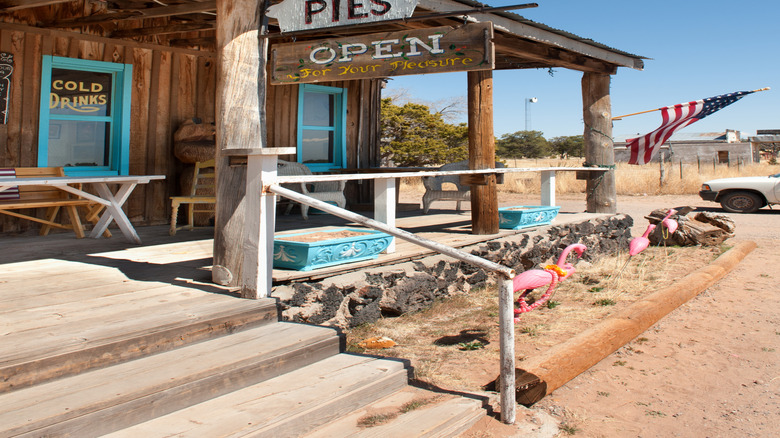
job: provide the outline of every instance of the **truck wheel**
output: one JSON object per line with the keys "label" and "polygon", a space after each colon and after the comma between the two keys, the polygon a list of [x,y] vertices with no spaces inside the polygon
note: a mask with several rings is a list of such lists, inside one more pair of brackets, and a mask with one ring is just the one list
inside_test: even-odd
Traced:
{"label": "truck wheel", "polygon": [[727,193],[720,201],[722,208],[728,212],[735,213],[753,213],[765,205],[764,201],[757,195],[751,192],[741,191]]}

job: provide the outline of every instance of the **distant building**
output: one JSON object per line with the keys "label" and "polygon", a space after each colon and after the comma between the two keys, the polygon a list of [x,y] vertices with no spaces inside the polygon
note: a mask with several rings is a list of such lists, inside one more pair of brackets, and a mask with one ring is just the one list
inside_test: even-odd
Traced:
{"label": "distant building", "polygon": [[757,135],[749,138],[754,147],[758,152],[762,161],[773,162],[777,162],[778,157],[778,153],[780,150],[780,130],[758,130]]}
{"label": "distant building", "polygon": [[[724,132],[708,133],[693,133],[679,132],[675,134],[663,145],[652,161],[657,162],[662,159],[669,162],[698,163],[696,162],[737,163],[747,164],[759,162],[760,157],[758,148],[752,143],[742,139],[740,131],[730,130]],[[627,147],[627,140],[637,136],[625,136],[614,138],[615,162],[628,162],[630,157],[630,151]]]}

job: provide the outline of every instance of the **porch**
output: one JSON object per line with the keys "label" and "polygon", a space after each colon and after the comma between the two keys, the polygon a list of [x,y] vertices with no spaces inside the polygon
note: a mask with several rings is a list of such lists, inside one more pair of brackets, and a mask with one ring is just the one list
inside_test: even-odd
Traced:
{"label": "porch", "polygon": [[[75,239],[72,233],[61,232],[39,237],[35,229],[19,235],[8,234],[1,237],[4,251],[0,252],[0,265],[56,259],[70,260],[80,264],[108,265],[96,262],[98,257],[105,259],[125,259],[128,267],[134,262],[150,263],[166,254],[170,257],[157,263],[161,266],[155,271],[164,277],[163,271],[187,280],[208,283],[213,292],[234,292],[238,289],[213,284],[209,270],[213,248],[214,227],[201,227],[177,232],[175,236],[170,236],[168,225],[138,226],[136,230],[141,240],[141,246],[130,242],[118,235],[111,238]],[[396,213],[396,227],[454,248],[458,248],[527,231],[523,230],[500,229],[497,234],[477,235],[471,233],[471,215],[468,209],[456,214],[454,201],[437,202],[430,215],[422,215],[422,210],[409,203]],[[395,239],[395,252],[381,255],[375,260],[352,263],[304,272],[284,269],[273,269],[273,283],[324,278],[337,273],[374,266],[391,264],[431,255],[435,252],[401,239]],[[341,227],[363,227],[358,224],[327,214],[315,212],[304,222],[296,208],[287,216],[281,207],[276,215],[275,234],[294,232],[312,232]],[[585,200],[564,200],[557,203],[562,206],[553,224],[577,222],[604,215],[596,213],[585,213]],[[372,216],[371,212],[362,211],[358,213]],[[113,267],[122,269],[118,261]],[[0,281],[0,290],[5,289]]]}
{"label": "porch", "polygon": [[[407,386],[407,370],[404,362],[345,354],[336,329],[281,322],[273,299],[242,300],[235,290],[213,284],[209,270],[213,246],[213,227],[169,235],[167,225],[137,228],[144,245],[133,245],[118,237],[107,239],[76,239],[68,232],[42,237],[29,235],[3,238],[0,285],[3,316],[0,371],[4,385],[0,390],[2,436],[74,433],[80,436],[95,436],[121,429],[115,436],[157,435],[167,432],[198,436],[227,433],[240,424],[264,436],[299,436],[379,400],[407,400],[420,390]],[[458,247],[522,232],[504,229],[496,236],[471,235],[469,213],[453,214],[445,206],[432,214],[420,217],[419,211],[399,213],[397,225],[427,238]],[[424,427],[449,431],[438,436],[452,436],[485,415],[484,399],[475,395],[460,398],[446,393],[442,402],[420,412],[420,418],[404,420],[419,426],[424,419],[438,422]],[[385,254],[374,260],[307,272],[274,270],[274,282],[314,280],[376,264],[394,264],[425,256],[428,251],[399,240],[394,254]],[[579,203],[562,211],[553,224],[577,223],[599,215],[583,213]],[[353,224],[329,215],[310,215],[307,231]],[[299,230],[301,217],[295,209],[290,216],[278,215],[276,231]],[[85,402],[70,398],[74,386],[86,389]],[[394,429],[395,436],[418,436],[408,429]],[[195,428],[193,421],[204,423],[207,429]],[[228,421],[215,420],[228,414]]]}

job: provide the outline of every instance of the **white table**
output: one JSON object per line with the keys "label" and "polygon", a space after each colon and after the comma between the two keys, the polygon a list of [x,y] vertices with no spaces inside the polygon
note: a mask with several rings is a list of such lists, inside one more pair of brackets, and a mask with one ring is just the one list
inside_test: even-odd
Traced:
{"label": "white table", "polygon": [[[7,190],[15,186],[51,186],[101,204],[106,207],[99,220],[90,233],[90,238],[99,238],[107,228],[112,220],[116,222],[125,237],[131,242],[140,244],[141,240],[124,212],[122,207],[134,189],[139,184],[146,184],[153,180],[160,180],[165,179],[165,175],[131,175],[129,176],[105,176],[57,177],[29,178],[0,177],[0,192]],[[69,184],[80,184],[92,186],[99,195],[90,194]],[[117,184],[120,186],[114,194],[107,184]]]}

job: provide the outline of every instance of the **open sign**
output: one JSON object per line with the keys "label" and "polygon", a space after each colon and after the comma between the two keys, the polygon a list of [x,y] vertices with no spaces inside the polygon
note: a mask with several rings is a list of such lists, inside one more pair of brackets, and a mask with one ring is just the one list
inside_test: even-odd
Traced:
{"label": "open sign", "polygon": [[448,26],[362,35],[349,37],[276,44],[272,46],[272,84],[295,83],[310,83],[387,77],[405,75],[494,69],[493,23],[484,22],[455,27]]}

